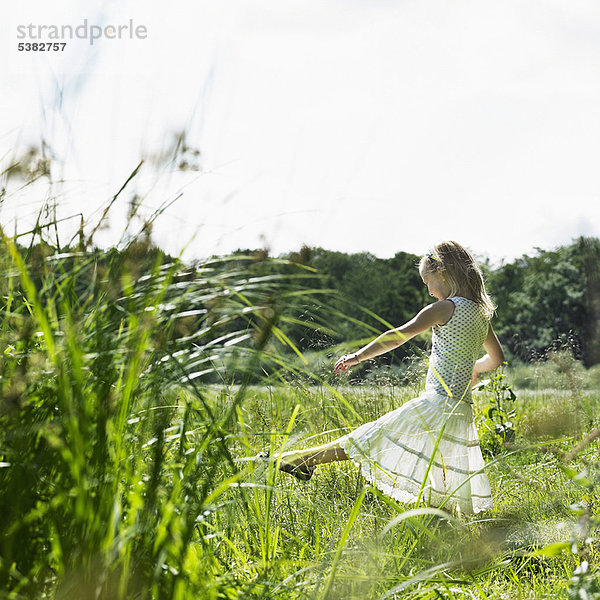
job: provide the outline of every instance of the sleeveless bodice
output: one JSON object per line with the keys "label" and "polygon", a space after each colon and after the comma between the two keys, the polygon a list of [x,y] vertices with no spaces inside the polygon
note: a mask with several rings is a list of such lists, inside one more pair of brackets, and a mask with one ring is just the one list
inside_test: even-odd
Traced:
{"label": "sleeveless bodice", "polygon": [[463,297],[457,296],[448,299],[454,303],[454,313],[446,324],[433,326],[432,347],[426,383],[426,390],[471,402],[471,386],[474,364],[478,357],[488,332],[489,322],[481,306],[475,302]]}

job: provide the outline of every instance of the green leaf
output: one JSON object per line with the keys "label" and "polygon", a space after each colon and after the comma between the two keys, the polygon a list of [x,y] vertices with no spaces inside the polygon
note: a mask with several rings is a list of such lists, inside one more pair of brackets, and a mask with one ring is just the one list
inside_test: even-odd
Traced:
{"label": "green leaf", "polygon": [[529,554],[529,556],[543,556],[548,557],[557,556],[561,555],[564,551],[570,551],[571,546],[571,542],[557,542],[538,549]]}

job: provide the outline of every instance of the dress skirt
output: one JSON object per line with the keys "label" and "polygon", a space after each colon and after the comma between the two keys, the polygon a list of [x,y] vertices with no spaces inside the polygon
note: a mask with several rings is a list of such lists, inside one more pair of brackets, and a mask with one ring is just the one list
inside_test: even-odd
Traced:
{"label": "dress skirt", "polygon": [[392,498],[400,502],[411,503],[419,499],[432,506],[441,506],[448,510],[457,510],[463,513],[476,513],[493,507],[489,481],[484,472],[484,463],[473,418],[471,404],[430,391],[426,391],[399,408],[384,415],[375,421],[364,424],[338,440],[339,444],[354,463],[360,467],[363,476],[373,485]]}

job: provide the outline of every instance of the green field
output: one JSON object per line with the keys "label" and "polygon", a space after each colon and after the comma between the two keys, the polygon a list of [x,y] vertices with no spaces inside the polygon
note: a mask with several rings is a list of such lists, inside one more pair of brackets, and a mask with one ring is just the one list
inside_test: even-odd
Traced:
{"label": "green field", "polygon": [[[573,506],[584,501],[591,507],[596,505],[597,494],[568,475],[560,461],[597,413],[599,394],[587,393],[574,402],[569,391],[520,391],[517,405],[519,434],[512,447],[492,460],[488,470],[496,505],[493,511],[473,516],[445,520],[438,515],[411,513],[412,506],[399,506],[368,486],[350,462],[321,467],[309,483],[300,483],[284,475],[266,473],[267,490],[257,489],[247,496],[251,514],[245,511],[237,493],[231,496],[232,506],[210,524],[228,540],[220,545],[223,553],[219,558],[249,586],[257,585],[253,593],[285,597],[378,598],[382,597],[449,598],[566,598],[569,580],[581,557],[562,544],[583,534],[577,529],[588,515],[584,508]],[[372,386],[338,390],[343,400],[327,388],[249,389],[235,455],[250,454],[271,442],[276,449],[325,442],[348,427],[397,407],[414,395],[414,390]],[[589,446],[567,465],[576,472],[597,461],[598,443]],[[578,548],[592,564],[597,559],[598,545],[590,541]],[[487,401],[484,394],[477,394],[476,403],[480,408]],[[300,407],[290,428],[294,407]]]}
{"label": "green field", "polygon": [[[489,405],[495,403],[493,392],[475,392],[476,421],[488,459],[488,470],[496,505],[493,511],[475,516],[453,515],[421,506],[400,506],[366,484],[351,463],[323,466],[307,484],[247,459],[262,450],[278,451],[323,443],[398,406],[419,393],[424,366],[418,354],[403,385],[394,386],[384,369],[374,369],[361,383],[329,374],[338,347],[310,357],[308,368],[285,335],[286,306],[313,293],[297,287],[293,274],[250,277],[239,263],[220,259],[195,267],[194,274],[137,241],[124,252],[59,251],[43,246],[21,248],[4,238],[1,323],[0,504],[0,598],[108,599],[363,598],[598,598],[598,440],[585,440],[599,425],[600,403],[596,370],[586,370],[567,353],[555,353],[544,362],[515,368],[503,382],[515,382],[516,402],[501,401],[515,438],[506,443],[490,433]],[[309,375],[313,364],[324,377]]]}

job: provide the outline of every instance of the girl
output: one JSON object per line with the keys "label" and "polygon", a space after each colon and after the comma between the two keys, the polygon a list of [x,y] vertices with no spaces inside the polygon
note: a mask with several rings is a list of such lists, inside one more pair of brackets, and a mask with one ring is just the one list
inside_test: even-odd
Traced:
{"label": "girl", "polygon": [[[302,480],[310,479],[316,465],[350,459],[358,465],[366,479],[392,498],[404,502],[413,502],[420,497],[433,506],[444,505],[462,512],[477,512],[492,508],[490,484],[483,470],[484,464],[472,415],[471,387],[480,373],[493,370],[505,360],[503,350],[489,322],[495,308],[485,289],[481,272],[470,253],[456,242],[442,242],[421,259],[419,266],[420,275],[429,292],[437,301],[421,310],[414,318],[398,328],[390,330],[356,352],[342,356],[335,364],[334,372],[345,371],[350,367],[396,348],[428,328],[433,328],[432,346],[424,393],[400,407],[328,444],[301,451],[286,452],[281,455],[279,468]],[[477,360],[482,345],[487,353]]]}

